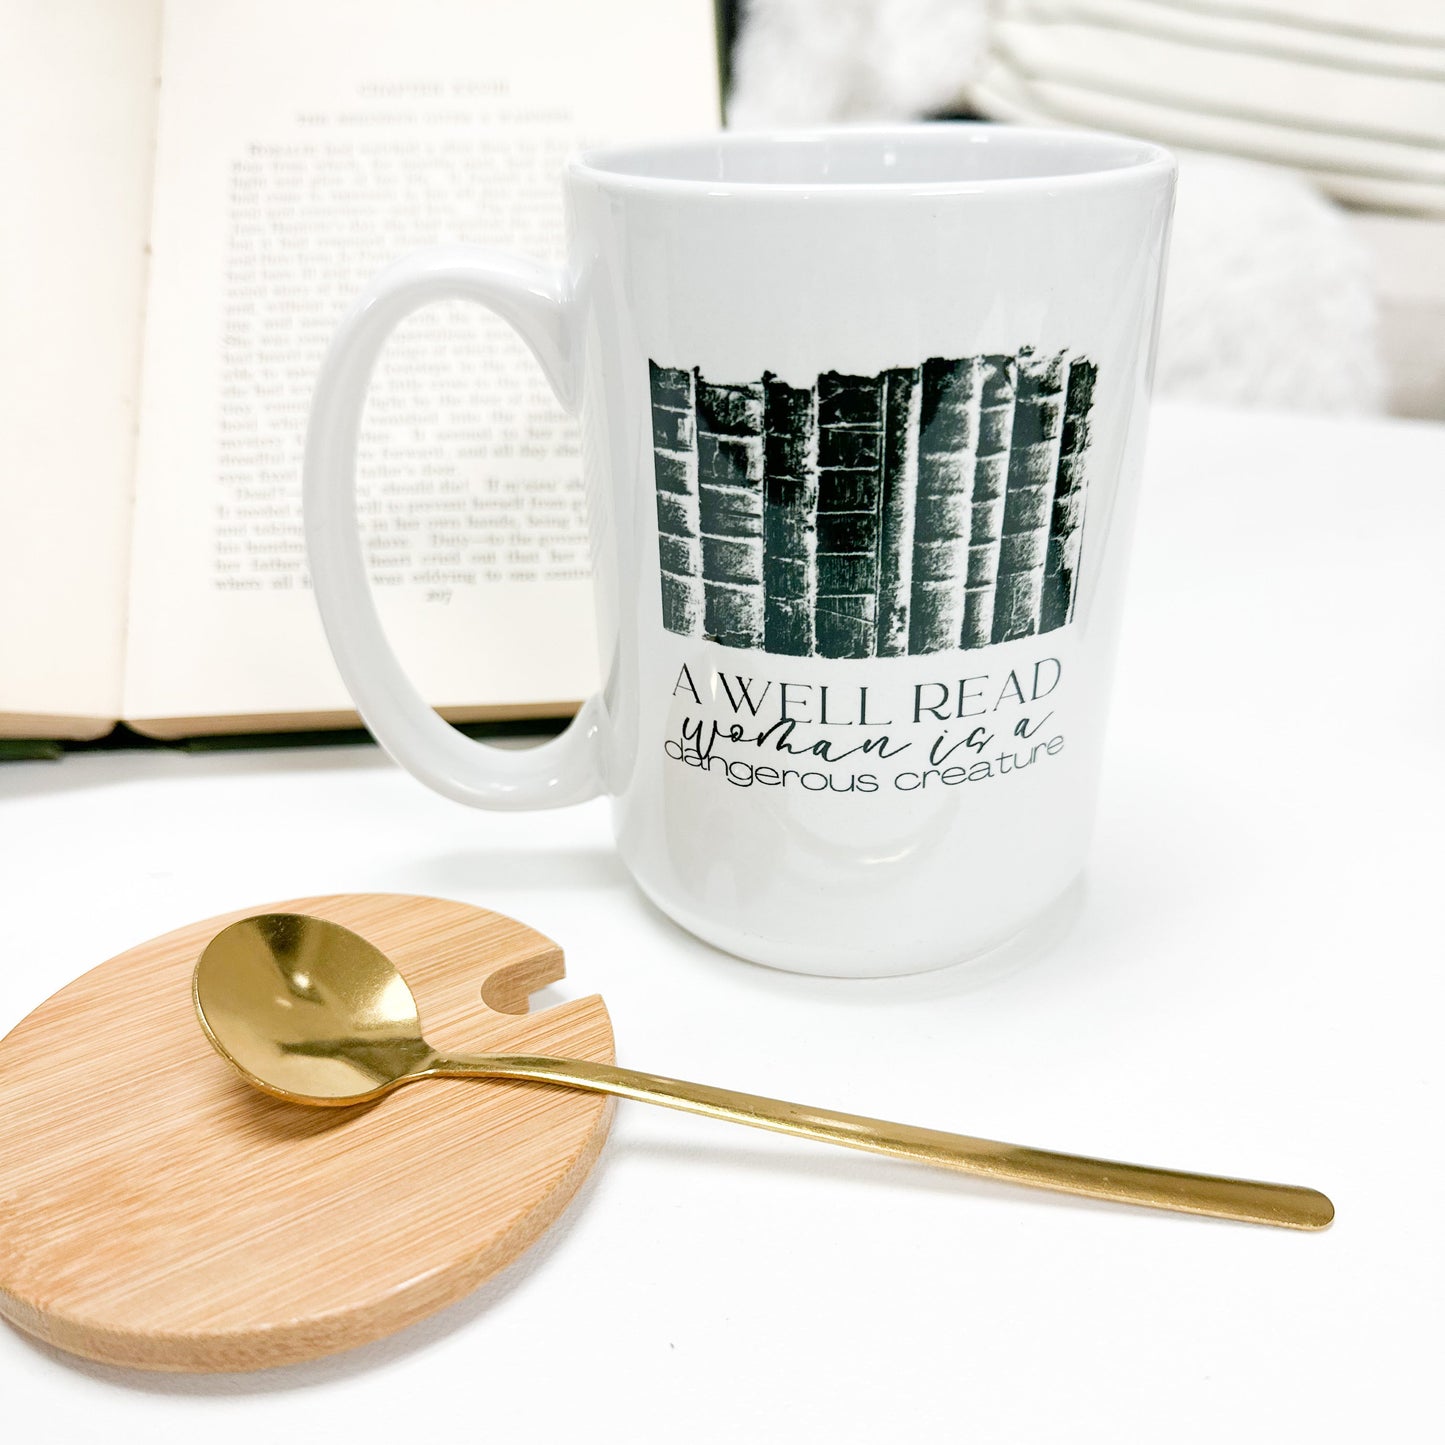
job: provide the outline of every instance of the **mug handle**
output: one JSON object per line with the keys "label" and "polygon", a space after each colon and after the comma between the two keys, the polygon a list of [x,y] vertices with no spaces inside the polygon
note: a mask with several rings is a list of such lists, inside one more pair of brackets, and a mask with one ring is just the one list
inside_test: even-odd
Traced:
{"label": "mug handle", "polygon": [[453,245],[423,249],[399,260],[373,278],[336,331],[321,368],[311,410],[305,450],[303,506],[308,562],[325,633],[340,674],[365,724],[390,756],[437,792],[473,806],[508,810],[555,807],[581,802],[603,791],[600,742],[602,702],[594,695],[560,736],[527,750],[505,750],[470,740],[433,711],[406,675],[384,633],[369,582],[355,506],[355,474],[361,417],[369,380],[387,339],[402,320],[427,303],[455,298],[478,302],[509,323],[534,353],[563,408],[574,415],[578,401],[568,286],[562,271],[473,246]]}

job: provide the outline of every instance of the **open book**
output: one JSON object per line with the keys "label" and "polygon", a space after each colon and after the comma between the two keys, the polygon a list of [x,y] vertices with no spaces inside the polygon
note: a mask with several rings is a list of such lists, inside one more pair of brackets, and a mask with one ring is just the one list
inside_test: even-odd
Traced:
{"label": "open book", "polygon": [[[548,260],[562,259],[561,162],[582,144],[713,129],[720,118],[713,11],[710,0],[11,0],[0,58],[0,191],[6,211],[0,242],[0,737],[96,737],[120,720],[155,736],[348,725],[355,718],[327,651],[307,584],[300,521],[300,460],[312,383],[330,333],[366,276],[402,251],[440,241],[471,240]],[[425,310],[399,331],[375,379],[362,438],[361,501],[373,574],[389,634],[425,694],[454,720],[562,713],[594,687],[596,668],[578,440],[521,342],[480,308],[458,305]]]}

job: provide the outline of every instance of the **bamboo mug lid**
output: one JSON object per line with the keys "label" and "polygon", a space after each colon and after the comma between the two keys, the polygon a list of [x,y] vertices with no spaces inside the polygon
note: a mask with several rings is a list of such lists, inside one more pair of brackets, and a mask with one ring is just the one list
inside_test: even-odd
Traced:
{"label": "bamboo mug lid", "polygon": [[167,1371],[241,1371],[311,1359],[381,1338],[456,1301],[524,1251],[560,1213],[592,1167],[607,1133],[612,1101],[602,1096],[526,1082],[438,1080],[353,1110],[313,1110],[268,1098],[246,1085],[209,1045],[192,1011],[191,973],[204,944],[228,922],[257,912],[305,911],[362,933],[398,963],[414,990],[429,1040],[445,1050],[552,1054],[613,1062],[613,1036],[605,1005],[595,996],[529,1014],[528,995],[564,975],[563,952],[550,940],[512,919],[468,905],[429,898],[374,894],[313,897],[246,909],[193,924],[121,954],[57,992],[0,1041],[0,1314],[23,1330],[65,1350],[111,1364]]}

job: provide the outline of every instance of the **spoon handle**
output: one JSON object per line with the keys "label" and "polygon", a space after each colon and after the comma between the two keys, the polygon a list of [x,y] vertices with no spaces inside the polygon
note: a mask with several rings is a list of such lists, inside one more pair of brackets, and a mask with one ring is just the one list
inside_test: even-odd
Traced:
{"label": "spoon handle", "polygon": [[590,1061],[519,1055],[438,1057],[424,1072],[429,1075],[526,1079],[610,1094],[764,1129],[1034,1187],[1123,1203],[1305,1230],[1323,1229],[1335,1216],[1328,1197],[1309,1188],[1146,1167],[1048,1151],[807,1106]]}

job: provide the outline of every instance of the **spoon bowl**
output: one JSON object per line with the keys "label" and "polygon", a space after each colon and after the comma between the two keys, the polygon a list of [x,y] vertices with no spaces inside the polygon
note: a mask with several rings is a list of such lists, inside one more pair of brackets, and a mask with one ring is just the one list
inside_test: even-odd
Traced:
{"label": "spoon bowl", "polygon": [[193,998],[198,1017],[213,1046],[255,1087],[289,1102],[341,1108],[372,1101],[409,1079],[423,1076],[436,1055],[422,1036],[418,1009],[409,985],[388,957],[365,939],[339,924],[305,915],[277,913],[259,915],[230,924],[212,939],[200,956],[193,977]]}

